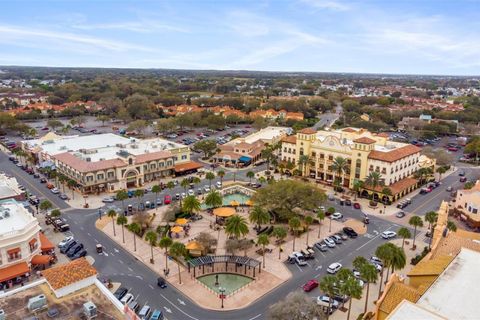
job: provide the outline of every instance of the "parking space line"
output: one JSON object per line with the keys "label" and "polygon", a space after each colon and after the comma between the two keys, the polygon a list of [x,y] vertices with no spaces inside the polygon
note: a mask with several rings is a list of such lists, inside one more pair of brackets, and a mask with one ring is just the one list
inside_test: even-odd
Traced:
{"label": "parking space line", "polygon": [[151,284],[147,285],[153,290],[154,290],[154,288]]}
{"label": "parking space line", "polygon": [[300,270],[298,271],[303,272],[302,268],[295,263],[295,266]]}
{"label": "parking space line", "polygon": [[133,269],[129,267],[127,267],[129,271],[133,272]]}

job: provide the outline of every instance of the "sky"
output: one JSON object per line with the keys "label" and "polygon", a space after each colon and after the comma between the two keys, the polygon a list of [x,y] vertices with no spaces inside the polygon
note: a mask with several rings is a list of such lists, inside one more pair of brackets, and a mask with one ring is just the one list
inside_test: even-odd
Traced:
{"label": "sky", "polygon": [[251,0],[193,0],[187,1],[137,0],[133,1],[95,0],[0,0],[0,65],[143,68],[244,70],[327,72],[457,75],[480,75],[480,0]]}

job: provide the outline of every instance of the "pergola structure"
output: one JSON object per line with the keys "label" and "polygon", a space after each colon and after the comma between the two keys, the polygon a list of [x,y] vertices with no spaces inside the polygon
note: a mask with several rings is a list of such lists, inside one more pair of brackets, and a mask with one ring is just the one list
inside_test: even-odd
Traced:
{"label": "pergola structure", "polygon": [[234,264],[234,272],[238,274],[238,269],[240,268],[244,275],[249,276],[247,271],[252,269],[253,273],[253,278],[255,278],[255,271],[258,266],[258,273],[261,273],[261,262],[257,260],[244,256],[224,255],[219,256],[204,256],[189,260],[188,263],[188,272],[190,273],[193,267],[193,275],[196,279],[196,272],[198,267],[201,271],[202,275],[205,274],[205,267],[207,267],[207,273],[215,273],[215,264],[225,264],[225,270],[217,270],[217,272],[221,272],[228,271],[230,265]]}

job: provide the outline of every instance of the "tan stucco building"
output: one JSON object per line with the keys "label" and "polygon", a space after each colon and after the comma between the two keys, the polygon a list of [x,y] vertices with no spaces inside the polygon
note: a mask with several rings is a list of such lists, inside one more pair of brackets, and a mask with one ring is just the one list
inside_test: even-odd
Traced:
{"label": "tan stucco building", "polygon": [[467,222],[472,228],[480,228],[480,181],[479,179],[471,189],[458,189],[454,205],[456,213],[459,213],[461,218]]}

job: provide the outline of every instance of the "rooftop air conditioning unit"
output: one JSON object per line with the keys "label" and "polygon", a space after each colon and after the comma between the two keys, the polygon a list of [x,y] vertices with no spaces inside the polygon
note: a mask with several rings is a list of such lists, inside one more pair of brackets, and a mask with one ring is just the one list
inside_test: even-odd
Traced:
{"label": "rooftop air conditioning unit", "polygon": [[58,149],[61,150],[66,150],[67,148],[67,146],[62,146]]}
{"label": "rooftop air conditioning unit", "polygon": [[47,306],[47,300],[45,295],[44,294],[40,294],[40,295],[33,297],[28,300],[27,306],[28,310],[32,312],[33,311],[39,310]]}
{"label": "rooftop air conditioning unit", "polygon": [[83,304],[83,312],[87,317],[89,319],[93,318],[97,316],[97,308],[95,304],[90,301],[89,301]]}
{"label": "rooftop air conditioning unit", "polygon": [[91,158],[89,157],[88,157],[84,160],[87,162],[91,162]]}

